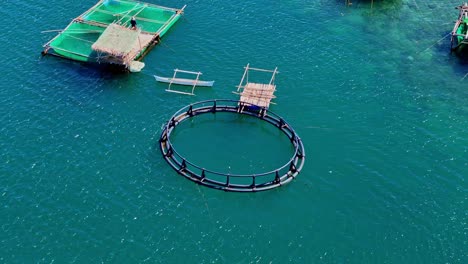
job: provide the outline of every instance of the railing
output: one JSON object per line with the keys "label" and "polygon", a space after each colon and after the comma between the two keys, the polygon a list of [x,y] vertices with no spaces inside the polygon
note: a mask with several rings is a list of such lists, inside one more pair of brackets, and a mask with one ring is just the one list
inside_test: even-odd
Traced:
{"label": "railing", "polygon": [[[267,109],[233,100],[210,100],[195,103],[182,108],[173,115],[165,126],[159,141],[160,146],[164,159],[180,174],[193,181],[206,186],[227,191],[233,191],[246,192],[268,190],[286,184],[296,177],[301,170],[305,160],[305,151],[301,140],[289,124],[281,117]],[[183,121],[201,114],[214,113],[219,112],[227,112],[252,116],[256,117],[273,125],[285,133],[290,140],[294,148],[293,156],[284,164],[275,170],[254,174],[233,174],[213,171],[201,167],[191,162],[177,152],[170,140],[171,133],[175,127]]]}

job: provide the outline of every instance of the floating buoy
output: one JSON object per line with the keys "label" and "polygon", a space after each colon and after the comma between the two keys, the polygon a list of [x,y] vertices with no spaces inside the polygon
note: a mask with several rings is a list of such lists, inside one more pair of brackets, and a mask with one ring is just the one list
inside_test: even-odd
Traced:
{"label": "floating buoy", "polygon": [[130,72],[139,72],[144,68],[145,64],[145,63],[138,61],[132,61],[129,66],[128,68]]}

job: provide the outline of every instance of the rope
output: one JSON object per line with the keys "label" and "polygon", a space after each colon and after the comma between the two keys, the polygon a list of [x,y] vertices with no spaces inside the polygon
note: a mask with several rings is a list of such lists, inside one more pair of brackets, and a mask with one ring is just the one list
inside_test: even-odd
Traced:
{"label": "rope", "polygon": [[116,23],[120,23],[123,18],[127,16],[130,12],[134,10],[138,7],[139,7],[140,4],[139,3],[136,5],[131,9],[125,12],[122,12],[122,14],[125,13],[121,18],[116,21]]}
{"label": "rope", "polygon": [[[164,24],[165,22],[165,21],[149,19],[148,18],[138,17],[135,14],[135,18],[137,18],[139,20],[148,22],[153,23],[160,24]],[[102,13],[111,15],[116,16],[120,16],[123,12],[115,14],[112,12],[104,10],[96,10],[96,12],[100,12]]]}
{"label": "rope", "polygon": [[65,34],[69,37],[72,38],[86,42],[90,43],[94,43],[96,42],[87,40],[72,36],[73,35]]}
{"label": "rope", "polygon": [[210,219],[212,223],[212,226],[214,226],[213,216],[212,215],[207,202],[205,197],[203,193],[201,192],[199,184],[197,184],[198,191],[203,200]]}
{"label": "rope", "polygon": [[450,33],[449,33],[442,38],[438,40],[427,48],[422,51],[416,54],[418,54],[418,55],[428,50],[438,43],[444,39],[448,36],[452,34]]}
{"label": "rope", "polygon": [[[133,16],[135,17],[147,7],[145,4],[139,11],[132,15]],[[127,24],[131,19],[131,18],[127,20],[124,24]]]}
{"label": "rope", "polygon": [[465,74],[463,78],[462,77],[460,81],[462,81],[468,76],[468,72],[467,74]]}
{"label": "rope", "polygon": [[71,32],[67,30],[67,32],[65,33],[70,34],[94,34],[101,33],[104,31],[71,31]]}

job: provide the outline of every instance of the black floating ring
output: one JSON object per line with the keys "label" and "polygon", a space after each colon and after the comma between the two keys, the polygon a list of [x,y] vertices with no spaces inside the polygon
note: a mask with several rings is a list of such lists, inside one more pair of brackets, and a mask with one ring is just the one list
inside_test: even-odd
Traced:
{"label": "black floating ring", "polygon": [[[302,169],[305,159],[305,152],[303,144],[300,138],[291,127],[284,119],[265,108],[260,107],[243,102],[232,100],[209,100],[195,103],[185,107],[176,112],[170,119],[165,126],[159,140],[160,148],[164,158],[172,168],[185,177],[197,183],[213,188],[228,191],[247,192],[262,191],[272,189],[288,183],[297,176]],[[287,163],[276,169],[268,172],[257,174],[249,174],[245,175],[224,173],[208,170],[194,164],[178,153],[171,143],[170,138],[171,133],[176,126],[185,120],[201,114],[211,113],[226,112],[241,114],[256,117],[273,125],[285,133],[288,137],[294,147],[294,154]]]}

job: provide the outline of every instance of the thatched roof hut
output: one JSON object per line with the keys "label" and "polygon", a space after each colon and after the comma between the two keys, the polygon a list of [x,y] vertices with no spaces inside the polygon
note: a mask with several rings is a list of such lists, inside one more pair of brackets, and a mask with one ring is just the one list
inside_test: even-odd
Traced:
{"label": "thatched roof hut", "polygon": [[123,58],[127,56],[138,43],[141,30],[135,30],[113,23],[108,26],[97,40],[92,46],[92,49],[95,51],[105,53],[116,57]]}

